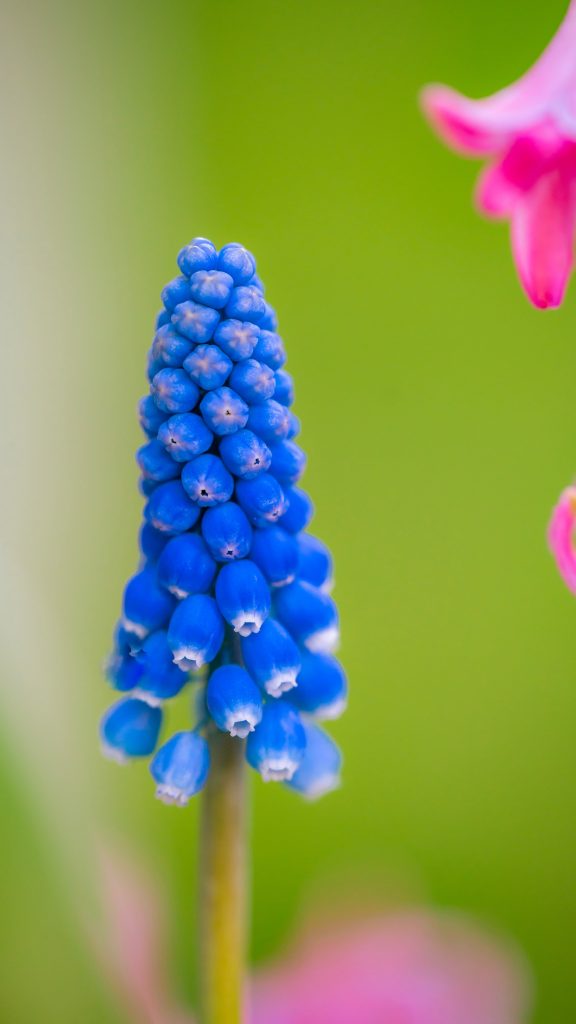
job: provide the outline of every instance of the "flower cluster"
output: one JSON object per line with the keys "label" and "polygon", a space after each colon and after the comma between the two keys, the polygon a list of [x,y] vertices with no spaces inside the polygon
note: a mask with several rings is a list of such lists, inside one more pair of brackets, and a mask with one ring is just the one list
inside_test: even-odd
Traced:
{"label": "flower cluster", "polygon": [[[292,411],[293,387],[274,312],[265,299],[252,254],[235,242],[218,251],[208,239],[196,238],[178,254],[179,275],[162,290],[163,306],[147,361],[151,393],[140,401],[140,423],[148,441],[137,451],[141,490],[146,499],[140,536],[141,564],[128,582],[107,673],[112,686],[126,695],[103,716],[101,735],[105,753],[118,761],[155,754],[150,765],[160,799],[182,805],[206,783],[210,759],[206,735],[214,727],[246,742],[246,758],[265,780],[281,781],[308,797],[320,795],[337,785],[341,758],[334,741],[313,721],[336,717],[345,707],[348,683],[333,653],[338,641],[338,613],[331,597],[332,561],[328,548],[306,531],[314,510],[309,498],[297,485],[305,466],[305,454],[295,442],[300,423]],[[178,695],[191,682],[196,683],[193,702],[196,727],[173,735],[156,751],[166,701]]]}

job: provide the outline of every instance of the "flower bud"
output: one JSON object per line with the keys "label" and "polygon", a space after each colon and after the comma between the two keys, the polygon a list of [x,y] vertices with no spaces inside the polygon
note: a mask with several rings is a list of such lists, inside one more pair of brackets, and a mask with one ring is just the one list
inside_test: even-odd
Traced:
{"label": "flower bud", "polygon": [[201,527],[204,539],[213,557],[219,562],[224,562],[246,557],[250,551],[252,532],[248,519],[240,507],[231,501],[207,510],[203,515]]}
{"label": "flower bud", "polygon": [[184,360],[184,367],[194,382],[201,388],[208,391],[221,387],[225,382],[231,372],[233,364],[231,359],[215,344],[198,345],[191,354]]}
{"label": "flower bud", "polygon": [[145,568],[130,579],[125,587],[123,601],[122,627],[129,633],[139,638],[143,638],[150,632],[163,627],[171,615],[174,605],[174,600],[158,583],[156,572],[154,568]]}
{"label": "flower bud", "polygon": [[161,425],[158,431],[158,439],[172,458],[178,463],[185,462],[207,451],[212,445],[213,435],[201,417],[194,413],[183,413],[171,417]]}
{"label": "flower bud", "polygon": [[266,313],[266,305],[261,293],[258,289],[252,286],[240,286],[233,289],[229,300],[225,308],[225,314],[226,318],[252,322],[258,325]]}
{"label": "flower bud", "polygon": [[283,626],[273,618],[267,618],[259,632],[245,638],[241,642],[243,660],[251,676],[268,695],[276,698],[293,689],[297,684],[297,679],[301,666],[301,658],[295,642]]}
{"label": "flower bud", "polygon": [[201,238],[195,238],[191,243],[183,248],[178,255],[177,260],[178,267],[184,275],[190,276],[197,271],[216,269],[218,261],[218,254],[216,249],[213,244],[209,240]]}
{"label": "flower bud", "polygon": [[250,357],[259,339],[260,334],[259,329],[255,324],[237,319],[226,319],[219,323],[214,333],[214,339],[223,352],[233,361],[243,360]]}
{"label": "flower bud", "polygon": [[297,537],[298,557],[298,577],[308,583],[327,593],[333,588],[333,561],[330,551],[324,543],[310,534],[302,533]]}
{"label": "flower bud", "polygon": [[340,716],[347,706],[347,680],[343,669],[339,662],[332,655],[304,653],[302,657],[301,669],[297,678],[297,686],[290,694],[290,701],[301,711],[323,720],[334,719]]}
{"label": "flower bud", "polygon": [[338,617],[336,607],[332,599],[326,594],[307,583],[299,580],[279,590],[276,601],[277,616],[298,643],[315,653],[331,653],[337,647],[339,639]]}
{"label": "flower bud", "polygon": [[272,526],[264,530],[256,529],[253,534],[252,545],[250,556],[260,569],[269,583],[273,586],[282,586],[292,582],[296,576],[299,558],[297,541],[293,536],[279,526]]}
{"label": "flower bud", "polygon": [[284,510],[285,504],[284,493],[279,483],[269,473],[265,472],[251,480],[239,480],[236,485],[236,496],[251,523],[259,527],[265,527],[269,524],[274,524],[278,522]]}
{"label": "flower bud", "polygon": [[247,423],[248,427],[268,444],[272,444],[285,439],[288,435],[290,427],[290,414],[288,409],[273,399],[269,399],[261,403],[251,406]]}
{"label": "flower bud", "polygon": [[159,582],[177,598],[181,599],[195,593],[207,592],[212,585],[216,572],[216,564],[210,554],[202,537],[197,534],[188,532],[175,537],[169,541],[162,552],[158,563],[157,574]]}
{"label": "flower bud", "polygon": [[219,310],[191,301],[187,301],[177,305],[172,315],[172,321],[180,333],[190,341],[196,343],[204,343],[210,341],[220,318]]}
{"label": "flower bud", "polygon": [[270,449],[258,436],[248,429],[242,429],[232,434],[224,437],[220,443],[219,449],[221,457],[231,473],[238,477],[249,480],[254,478],[269,468],[272,458]]}
{"label": "flower bud", "polygon": [[262,716],[263,702],[261,692],[248,673],[238,665],[229,664],[216,669],[209,678],[206,690],[206,702],[209,713],[220,730],[242,739],[247,737],[261,720]]}
{"label": "flower bud", "polygon": [[275,372],[275,386],[274,397],[276,401],[288,407],[292,405],[294,401],[294,386],[293,379],[287,371],[281,369]]}
{"label": "flower bud", "polygon": [[249,404],[257,404],[271,398],[274,394],[276,385],[274,373],[269,366],[254,359],[245,359],[235,365],[230,377],[230,386]]}
{"label": "flower bud", "polygon": [[182,367],[185,360],[192,350],[192,344],[175,330],[172,324],[163,326],[157,331],[153,341],[151,353],[154,361],[166,367]]}
{"label": "flower bud", "polygon": [[214,455],[206,454],[187,463],[182,470],[182,484],[190,499],[202,508],[214,506],[227,501],[232,496],[234,489],[234,481],[221,459]]}
{"label": "flower bud", "polygon": [[146,702],[129,697],[123,699],[109,708],[101,720],[100,733],[104,756],[123,764],[130,758],[150,756],[156,746],[162,722],[162,712],[160,708],[151,706]]}
{"label": "flower bud", "polygon": [[172,653],[168,643],[166,630],[159,630],[149,634],[136,654],[135,659],[143,669],[143,674],[139,681],[135,696],[153,705],[158,705],[164,700],[175,696],[180,693],[187,681],[186,677],[173,662]]}
{"label": "flower bud", "polygon": [[268,366],[274,371],[280,370],[286,361],[286,355],[282,339],[274,331],[261,329],[259,339],[253,353],[255,359]]}
{"label": "flower bud", "polygon": [[165,482],[179,475],[179,467],[168,454],[162,444],[157,440],[152,440],[138,449],[136,459],[144,477],[156,482]]}
{"label": "flower bud", "polygon": [[300,764],[287,785],[308,799],[314,800],[339,787],[342,758],[339,749],[330,736],[313,723],[307,721],[304,725],[306,740],[306,748]]}
{"label": "flower bud", "polygon": [[204,594],[197,594],[187,597],[178,603],[168,625],[168,642],[174,657],[174,662],[184,672],[199,670],[204,664],[211,662],[218,653],[224,638],[224,622],[214,599]]}
{"label": "flower bud", "polygon": [[249,283],[254,275],[256,267],[256,263],[252,254],[242,246],[236,243],[229,243],[221,249],[218,259],[218,269],[227,273],[233,279],[235,286],[245,285]]}
{"label": "flower bud", "polygon": [[190,501],[180,481],[176,480],[159,485],[151,495],[144,510],[145,519],[159,531],[171,534],[181,533],[192,528],[200,516],[200,509]]}
{"label": "flower bud", "polygon": [[303,530],[309,525],[314,513],[314,507],[312,501],[306,493],[297,487],[284,488],[285,502],[285,509],[279,522],[284,529],[293,534],[297,534]]}
{"label": "flower bud", "polygon": [[231,277],[226,273],[216,270],[199,270],[190,276],[190,288],[191,298],[198,303],[219,310],[225,306],[231,294],[234,283]]}
{"label": "flower bud", "polygon": [[283,701],[268,702],[264,707],[262,719],[256,730],[248,735],[246,753],[247,759],[251,766],[260,773],[264,781],[290,781],[303,760],[306,744],[306,737],[300,717],[296,711]]}
{"label": "flower bud", "polygon": [[272,458],[270,472],[283,486],[288,487],[297,483],[304,471],[306,463],[306,455],[293,441],[285,440],[271,446]]}
{"label": "flower bud", "polygon": [[156,796],[165,803],[185,806],[191,798],[202,789],[206,782],[210,766],[210,752],[206,740],[196,732],[189,731],[176,733],[158,750],[150,765],[150,773],[157,784]]}
{"label": "flower bud", "polygon": [[241,637],[247,637],[258,632],[270,611],[271,600],[268,584],[257,566],[250,560],[237,560],[221,567],[217,577],[215,591],[218,607],[225,619]]}
{"label": "flower bud", "polygon": [[178,276],[168,283],[163,289],[161,293],[161,299],[167,311],[172,313],[177,305],[191,299],[192,298],[190,284],[186,276]]}
{"label": "flower bud", "polygon": [[190,412],[198,402],[200,392],[187,373],[182,368],[170,368],[166,367],[154,375],[152,382],[152,393],[157,406],[163,411],[171,414]]}
{"label": "flower bud", "polygon": [[216,434],[221,436],[230,434],[245,426],[249,410],[247,405],[237,393],[228,387],[220,387],[209,392],[205,395],[200,404],[200,410],[205,421],[210,429]]}

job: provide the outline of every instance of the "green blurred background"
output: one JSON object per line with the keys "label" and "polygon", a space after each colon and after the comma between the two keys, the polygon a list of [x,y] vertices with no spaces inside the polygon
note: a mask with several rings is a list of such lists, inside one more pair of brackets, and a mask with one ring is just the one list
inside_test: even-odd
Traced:
{"label": "green blurred background", "polygon": [[311,807],[278,788],[254,784],[254,956],[258,961],[279,948],[312,891],[329,883],[343,896],[359,877],[372,879],[373,892],[399,887],[435,905],[461,908],[518,941],[534,968],[538,1024],[566,1021],[574,1016],[576,609],[545,549],[545,528],[551,505],[576,469],[574,406],[576,300],[572,291],[561,313],[539,314],[523,299],[512,266],[506,229],[475,217],[470,196],[477,168],[450,155],[430,134],[417,111],[417,91],[428,80],[446,81],[476,96],[512,81],[535,58],[563,16],[563,0],[528,6],[520,0],[341,3],[323,1],[165,2],[4,2],[2,14],[2,310],[3,522],[1,555],[3,714],[1,772],[4,837],[0,850],[2,966],[0,1020],[12,1023],[120,1021],[79,939],[70,897],[92,900],[93,881],[84,861],[91,823],[130,840],[167,887],[176,937],[176,976],[189,999],[195,993],[193,908],[197,808],[178,814],[154,802],[145,767],[121,771],[99,759],[95,721],[111,697],[100,674],[123,583],[133,569],[140,502],[132,453],[139,442],[135,411],[160,288],[175,273],[175,253],[193,234],[242,241],[256,253],[286,341],[309,462],[306,483],[318,506],[314,530],[334,547],[343,631],[342,655],[353,685],[349,712],[334,730],[346,753],[345,787]]}

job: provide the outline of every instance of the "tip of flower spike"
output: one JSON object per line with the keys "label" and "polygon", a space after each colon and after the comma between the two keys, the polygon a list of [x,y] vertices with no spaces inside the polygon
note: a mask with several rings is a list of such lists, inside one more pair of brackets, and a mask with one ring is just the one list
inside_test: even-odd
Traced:
{"label": "tip of flower spike", "polygon": [[312,653],[335,653],[338,649],[340,641],[340,634],[337,626],[331,626],[325,629],[320,630],[306,638],[303,645]]}
{"label": "tip of flower spike", "polygon": [[191,797],[179,788],[165,784],[159,784],[156,788],[155,794],[156,798],[167,805],[182,807],[186,807]]}
{"label": "tip of flower spike", "polygon": [[283,672],[278,673],[266,682],[265,689],[268,695],[272,697],[277,698],[288,692],[297,686],[297,671],[286,670]]}
{"label": "tip of flower spike", "polygon": [[294,775],[298,767],[298,763],[287,756],[282,758],[270,758],[262,762],[259,769],[261,775],[264,781],[289,782]]}

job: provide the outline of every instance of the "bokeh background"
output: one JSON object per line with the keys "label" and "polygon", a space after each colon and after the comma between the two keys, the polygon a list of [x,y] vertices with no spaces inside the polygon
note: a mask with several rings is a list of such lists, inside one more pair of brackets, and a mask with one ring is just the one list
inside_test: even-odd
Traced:
{"label": "bokeh background", "polygon": [[164,883],[175,933],[174,970],[181,990],[193,1001],[196,806],[182,814],[155,803],[145,766],[123,771],[99,759],[95,722],[111,696],[100,675],[124,580],[134,567],[140,506],[133,452],[139,441],[135,411],[160,288],[175,272],[175,253],[195,234],[243,242],[255,252],[288,349],[309,461],[306,483],[318,506],[314,530],[335,549],[344,659],[353,685],[349,713],[333,728],[347,756],[343,790],[310,807],[276,786],[253,785],[253,955],[257,962],[279,948],[313,891],[330,889],[334,904],[362,880],[369,897],[399,891],[441,907],[459,907],[518,942],[533,966],[538,1024],[571,1019],[574,1013],[576,690],[576,605],[558,578],[544,542],[550,507],[576,469],[574,392],[576,300],[573,290],[561,312],[543,315],[528,306],[514,276],[505,226],[484,223],[471,212],[471,190],[477,169],[443,150],[420,119],[416,97],[422,83],[439,79],[479,96],[511,81],[535,59],[564,14],[564,0],[529,6],[519,0],[408,2],[280,0],[42,2],[3,0],[1,37],[2,368],[1,727],[2,842],[0,846],[1,943],[0,1019],[12,1023],[121,1021],[79,934],[75,911],[94,902],[93,829],[125,838]]}

